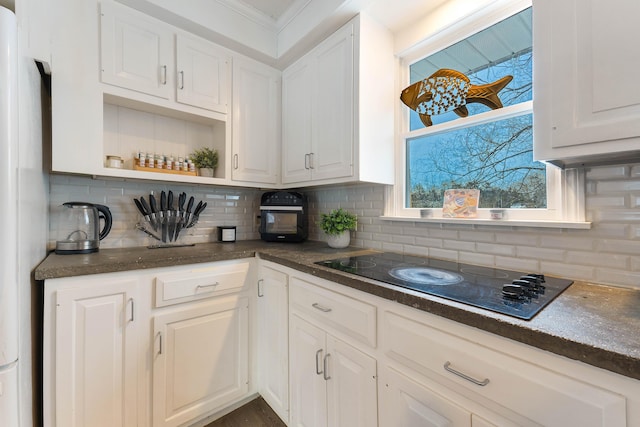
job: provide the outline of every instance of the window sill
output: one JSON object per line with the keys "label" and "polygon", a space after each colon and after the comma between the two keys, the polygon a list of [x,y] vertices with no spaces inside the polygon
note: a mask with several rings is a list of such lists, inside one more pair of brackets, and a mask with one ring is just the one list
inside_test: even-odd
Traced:
{"label": "window sill", "polygon": [[431,223],[450,224],[481,225],[505,227],[523,227],[565,229],[591,229],[591,222],[574,221],[538,220],[511,220],[507,219],[499,220],[480,218],[443,218],[433,217],[429,218],[409,217],[381,216],[380,219],[386,221],[397,221],[410,222]]}

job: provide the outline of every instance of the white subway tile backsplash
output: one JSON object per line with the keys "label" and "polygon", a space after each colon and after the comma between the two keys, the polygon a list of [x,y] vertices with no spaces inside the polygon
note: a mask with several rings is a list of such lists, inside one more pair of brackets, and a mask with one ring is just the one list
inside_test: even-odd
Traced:
{"label": "white subway tile backsplash", "polygon": [[[317,225],[321,213],[342,207],[358,214],[358,231],[352,234],[352,244],[359,247],[398,252],[500,268],[539,272],[568,278],[629,287],[638,287],[640,272],[640,165],[591,167],[586,176],[586,214],[593,222],[591,230],[574,230],[446,224],[382,221],[385,192],[385,186],[364,184],[345,187],[336,186],[302,190],[309,197],[310,240],[327,240]],[[262,191],[255,189],[212,187],[208,186],[110,179],[93,179],[78,176],[50,175],[50,210],[66,201],[76,200],[105,204],[111,208],[115,218],[113,230],[102,243],[101,247],[124,247],[148,245],[154,242],[134,227],[140,217],[131,199],[170,189],[177,193],[183,191],[207,202],[208,206],[198,226],[184,239],[190,243],[216,241],[216,226],[221,225],[237,225],[237,239],[259,239],[256,223]]]}
{"label": "white subway tile backsplash", "polygon": [[613,166],[597,167],[588,169],[586,173],[588,180],[613,179],[627,177],[629,174],[630,167],[625,165],[617,165]]}
{"label": "white subway tile backsplash", "polygon": [[532,273],[540,273],[540,265],[539,261],[532,259],[528,259],[517,257],[509,257],[495,256],[495,266],[498,268],[518,271]]}

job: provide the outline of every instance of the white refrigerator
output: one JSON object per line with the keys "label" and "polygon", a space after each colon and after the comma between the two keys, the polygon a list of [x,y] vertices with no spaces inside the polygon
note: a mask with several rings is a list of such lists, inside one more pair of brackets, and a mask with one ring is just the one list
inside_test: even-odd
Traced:
{"label": "white refrigerator", "polygon": [[4,205],[0,210],[0,221],[5,231],[0,239],[0,426],[19,426],[19,398],[18,383],[19,359],[18,316],[19,312],[17,255],[18,249],[17,233],[18,185],[17,179],[18,157],[18,80],[17,27],[15,14],[7,9],[0,6],[0,198]]}

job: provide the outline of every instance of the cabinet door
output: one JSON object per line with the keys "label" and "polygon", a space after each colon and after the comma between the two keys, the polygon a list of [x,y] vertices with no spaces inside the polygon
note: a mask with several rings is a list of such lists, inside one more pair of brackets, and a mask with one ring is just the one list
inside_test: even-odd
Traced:
{"label": "cabinet door", "polygon": [[624,78],[625,73],[640,68],[640,55],[637,50],[630,48],[629,41],[640,38],[640,29],[637,24],[637,18],[640,14],[640,2],[617,0],[568,1],[540,0],[534,6],[534,55],[536,59],[535,76],[535,116],[536,158],[542,159],[567,158],[585,156],[609,155],[614,152],[637,150],[640,133],[640,82],[634,78]]}
{"label": "cabinet door", "polygon": [[186,305],[180,309],[167,311],[154,317],[153,390],[153,426],[176,426],[184,424],[225,406],[244,396],[248,391],[248,299],[232,296],[218,298],[210,302]]}
{"label": "cabinet door", "polygon": [[313,180],[347,177],[353,175],[354,125],[354,48],[352,23],[339,30],[318,46],[313,52],[314,69],[316,77],[313,81],[312,140],[311,168]]}
{"label": "cabinet door", "polygon": [[258,300],[257,304],[259,332],[258,339],[258,353],[259,392],[272,409],[287,423],[289,419],[289,400],[288,325],[288,276],[284,273],[262,265],[260,269],[260,282],[258,288]]}
{"label": "cabinet door", "polygon": [[325,353],[325,332],[303,320],[296,315],[292,315],[290,323],[290,382],[291,397],[290,408],[291,426],[318,427],[327,427],[327,409],[326,382],[324,377]]}
{"label": "cabinet door", "polygon": [[277,184],[279,174],[279,167],[280,117],[280,71],[252,60],[241,58],[235,58],[233,70],[233,126],[232,131],[233,159],[232,180],[237,181],[248,181],[258,183]]}
{"label": "cabinet door", "polygon": [[227,113],[229,82],[228,78],[231,59],[223,49],[209,42],[199,39],[177,35],[176,44],[177,60],[177,81],[176,85],[177,91],[176,98],[178,102],[223,113]]}
{"label": "cabinet door", "polygon": [[125,88],[168,99],[171,95],[168,83],[173,77],[173,33],[159,22],[145,15],[123,6],[108,2],[101,2],[101,77],[103,82]]}
{"label": "cabinet door", "polygon": [[283,118],[282,137],[282,183],[286,184],[307,181],[311,178],[310,162],[312,126],[312,114],[311,110],[312,96],[312,80],[315,73],[308,57],[304,57],[283,72],[282,81],[282,114]]}
{"label": "cabinet door", "polygon": [[327,335],[327,363],[324,367],[327,371],[328,426],[336,426],[353,427],[360,426],[364,427],[377,425],[377,399],[376,380],[377,376],[375,359],[357,350],[351,346],[329,335]]}
{"label": "cabinet door", "polygon": [[380,427],[458,427],[471,426],[471,413],[445,398],[423,385],[418,383],[389,367],[385,367],[381,370],[379,383],[380,387]]}
{"label": "cabinet door", "polygon": [[137,280],[106,281],[96,284],[95,280],[82,287],[59,290],[56,294],[55,325],[55,355],[56,425],[74,427],[100,427],[137,426],[138,360],[137,344],[138,340],[137,324],[135,320],[134,300],[137,296]]}

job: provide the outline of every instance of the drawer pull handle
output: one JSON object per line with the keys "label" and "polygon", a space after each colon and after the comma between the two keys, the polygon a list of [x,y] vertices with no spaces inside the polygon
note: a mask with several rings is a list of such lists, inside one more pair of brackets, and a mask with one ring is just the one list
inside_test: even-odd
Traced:
{"label": "drawer pull handle", "polygon": [[487,378],[481,381],[471,377],[461,372],[456,370],[451,367],[451,364],[448,360],[444,365],[444,369],[447,371],[452,373],[460,377],[477,385],[481,386],[485,386],[491,381]]}
{"label": "drawer pull handle", "polygon": [[323,351],[324,350],[320,349],[316,352],[316,374],[319,375],[323,374],[323,371],[320,370],[319,363],[319,357]]}
{"label": "drawer pull handle", "polygon": [[328,375],[328,369],[327,365],[329,356],[330,358],[330,353],[327,353],[324,358],[323,362],[323,366],[324,372],[323,377],[326,382],[328,380],[332,378]]}
{"label": "drawer pull handle", "polygon": [[204,289],[216,287],[220,283],[216,282],[212,284],[200,285],[200,284],[196,286],[196,291],[200,289]]}
{"label": "drawer pull handle", "polygon": [[323,312],[327,313],[332,311],[332,309],[323,306],[318,303],[313,303],[312,306],[313,307]]}

